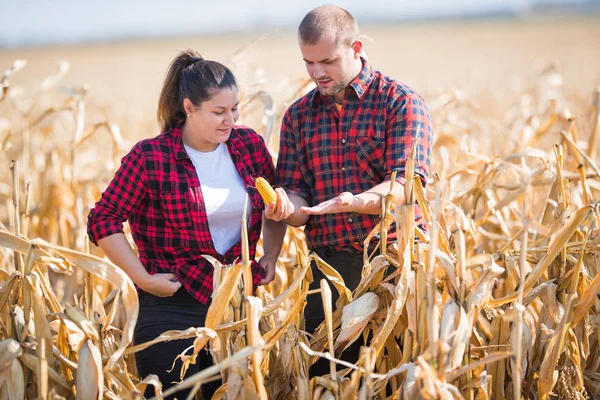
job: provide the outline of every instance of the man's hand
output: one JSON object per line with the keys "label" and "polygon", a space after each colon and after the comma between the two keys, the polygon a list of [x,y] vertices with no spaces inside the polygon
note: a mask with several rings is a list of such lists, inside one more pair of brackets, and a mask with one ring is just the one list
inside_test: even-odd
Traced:
{"label": "man's hand", "polygon": [[138,282],[138,286],[143,290],[153,295],[160,297],[170,297],[182,286],[173,273],[159,273],[152,275],[148,274],[142,282]]}
{"label": "man's hand", "polygon": [[266,275],[265,276],[260,283],[260,285],[264,285],[268,284],[273,280],[275,276],[277,257],[274,258],[266,255],[259,260],[259,264],[261,264],[266,271]]}
{"label": "man's hand", "polygon": [[353,211],[353,207],[356,200],[355,196],[349,192],[344,192],[334,198],[320,203],[312,207],[301,207],[299,211],[301,214],[316,215],[329,214]]}
{"label": "man's hand", "polygon": [[277,202],[273,203],[267,204],[265,208],[265,217],[274,221],[283,221],[287,220],[290,216],[294,214],[295,210],[295,206],[289,198],[286,192],[281,188],[276,188],[275,192],[277,196]]}

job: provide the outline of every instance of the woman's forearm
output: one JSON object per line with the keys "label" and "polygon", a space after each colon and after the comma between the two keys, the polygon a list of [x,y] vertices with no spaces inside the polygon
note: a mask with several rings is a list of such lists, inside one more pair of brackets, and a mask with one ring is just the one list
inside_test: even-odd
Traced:
{"label": "woman's forearm", "polygon": [[308,207],[307,201],[303,198],[297,195],[289,193],[288,197],[290,201],[294,207],[294,211],[285,221],[289,226],[299,227],[305,225],[309,219],[309,215],[301,214],[299,209],[302,207]]}
{"label": "woman's forearm", "polygon": [[125,271],[132,281],[141,288],[145,288],[150,276],[131,247],[123,233],[117,233],[98,240],[98,245],[104,252],[109,259],[116,265]]}
{"label": "woman's forearm", "polygon": [[287,229],[287,224],[281,220],[280,222],[271,220],[263,216],[263,243],[264,255],[272,259],[276,260],[279,256]]}

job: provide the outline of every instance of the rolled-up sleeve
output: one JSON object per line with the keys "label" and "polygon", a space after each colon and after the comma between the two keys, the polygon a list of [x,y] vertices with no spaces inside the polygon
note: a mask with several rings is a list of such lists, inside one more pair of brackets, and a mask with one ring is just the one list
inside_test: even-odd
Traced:
{"label": "rolled-up sleeve", "polygon": [[404,96],[393,106],[387,123],[386,142],[386,178],[389,178],[394,171],[398,171],[398,178],[404,185],[405,179],[406,162],[411,156],[411,152],[416,140],[415,165],[415,174],[419,175],[424,186],[428,178],[431,156],[431,150],[433,138],[433,126],[430,114],[424,101],[418,94]]}
{"label": "rolled-up sleeve", "polygon": [[289,108],[283,118],[281,130],[279,151],[275,176],[275,185],[301,197],[311,204],[311,199],[310,186],[308,185],[304,176],[307,167],[303,160],[302,152],[300,148],[299,132],[292,126],[292,119]]}
{"label": "rolled-up sleeve", "polygon": [[145,167],[144,166],[144,155],[137,144],[122,160],[121,164],[114,177],[100,199],[90,211],[88,216],[87,231],[89,239],[93,244],[98,245],[98,240],[114,234],[123,232],[123,223],[133,211],[137,209],[147,192]]}

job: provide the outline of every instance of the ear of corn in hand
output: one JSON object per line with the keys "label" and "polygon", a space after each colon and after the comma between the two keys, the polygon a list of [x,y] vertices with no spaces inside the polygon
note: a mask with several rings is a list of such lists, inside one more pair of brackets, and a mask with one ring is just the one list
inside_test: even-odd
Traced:
{"label": "ear of corn in hand", "polygon": [[262,177],[258,177],[255,181],[255,185],[259,192],[266,206],[267,204],[273,203],[277,203],[277,198],[276,194],[274,190],[267,180]]}

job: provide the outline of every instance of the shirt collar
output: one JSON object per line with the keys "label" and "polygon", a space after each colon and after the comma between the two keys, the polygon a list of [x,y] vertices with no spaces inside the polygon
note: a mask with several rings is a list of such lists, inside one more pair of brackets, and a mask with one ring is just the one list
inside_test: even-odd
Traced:
{"label": "shirt collar", "polygon": [[361,57],[363,64],[361,71],[355,79],[351,82],[349,86],[353,88],[359,100],[367,90],[372,81],[374,76],[374,72],[369,64],[365,59]]}
{"label": "shirt collar", "polygon": [[175,155],[175,159],[178,160],[188,158],[188,154],[185,150],[182,138],[182,124],[175,124],[170,130],[170,132],[173,144],[173,150]]}
{"label": "shirt collar", "polygon": [[[356,94],[358,99],[361,99],[364,94],[373,80],[375,75],[374,71],[370,65],[367,60],[361,57],[362,64],[362,68],[359,74],[349,83],[348,87],[352,88]],[[309,96],[311,101],[315,101],[316,99],[323,98],[319,91],[315,88]]]}

